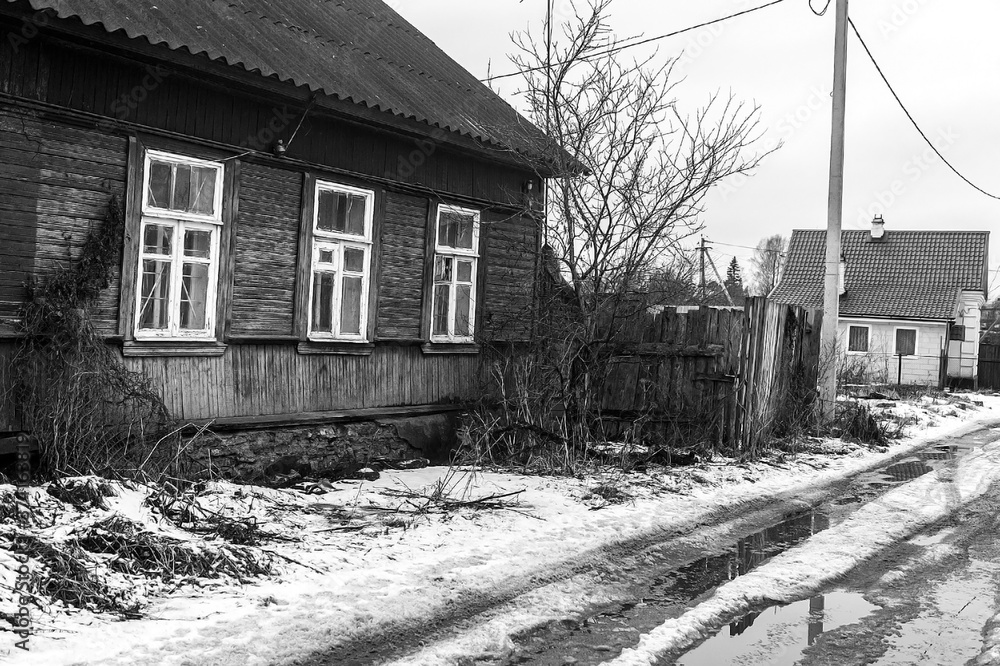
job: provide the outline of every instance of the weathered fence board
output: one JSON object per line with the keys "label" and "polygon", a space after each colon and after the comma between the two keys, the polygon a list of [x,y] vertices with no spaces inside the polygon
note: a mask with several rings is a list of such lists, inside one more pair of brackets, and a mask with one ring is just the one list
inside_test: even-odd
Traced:
{"label": "weathered fence board", "polygon": [[1000,388],[1000,345],[982,343],[979,347],[978,378],[980,388],[996,389]]}
{"label": "weathered fence board", "polygon": [[626,424],[631,419],[642,418],[678,436],[702,436],[751,454],[769,436],[792,397],[800,399],[815,388],[819,355],[818,317],[820,313],[770,302],[761,297],[749,299],[745,308],[702,308],[684,311],[673,308],[639,313],[625,326],[601,394],[601,417],[613,423]]}

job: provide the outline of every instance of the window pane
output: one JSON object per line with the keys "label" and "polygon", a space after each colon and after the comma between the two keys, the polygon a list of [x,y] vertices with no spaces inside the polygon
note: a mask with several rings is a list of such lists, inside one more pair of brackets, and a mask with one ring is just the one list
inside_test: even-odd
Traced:
{"label": "window pane", "polygon": [[319,193],[319,207],[317,221],[317,229],[322,231],[342,233],[346,230],[347,204],[346,197],[339,193],[327,190]]}
{"label": "window pane", "polygon": [[182,275],[182,290],[180,304],[180,328],[184,330],[204,330],[206,326],[206,318],[209,282],[209,265],[200,263],[184,263]]}
{"label": "window pane", "polygon": [[172,179],[172,166],[168,163],[151,161],[150,167],[149,184],[149,188],[147,198],[147,205],[159,208],[169,208]]}
{"label": "window pane", "polygon": [[472,249],[472,239],[474,227],[474,216],[451,211],[441,211],[439,215],[438,243],[443,246],[464,249]]}
{"label": "window pane", "polygon": [[432,322],[432,335],[448,335],[448,317],[450,293],[450,285],[445,285],[435,285],[434,290],[434,300]]}
{"label": "window pane", "polygon": [[472,261],[458,261],[457,266],[457,282],[471,283],[473,270],[472,269]]}
{"label": "window pane", "polygon": [[360,335],[362,283],[362,278],[344,277],[343,282],[343,293],[341,321],[341,333],[347,335]]}
{"label": "window pane", "polygon": [[333,333],[333,304],[335,292],[335,274],[327,273],[314,273],[313,286],[312,332]]}
{"label": "window pane", "polygon": [[148,254],[170,255],[172,252],[172,237],[173,229],[167,226],[154,224],[149,224],[145,226],[143,238],[143,253]]}
{"label": "window pane", "polygon": [[172,202],[170,208],[174,210],[187,212],[189,209],[189,203],[191,191],[191,166],[182,164],[175,167],[174,182],[175,180]]}
{"label": "window pane", "polygon": [[214,215],[217,173],[217,169],[213,167],[199,167],[191,167],[190,196],[186,210],[199,214]]}
{"label": "window pane", "polygon": [[139,328],[161,330],[168,328],[168,317],[171,265],[169,261],[159,260],[144,260],[140,289],[140,303]]}
{"label": "window pane", "polygon": [[436,257],[435,259],[434,282],[450,282],[452,278],[452,269],[453,259],[449,257]]}
{"label": "window pane", "polygon": [[364,272],[364,250],[355,248],[345,248],[344,253],[344,269],[347,271],[360,273]]}
{"label": "window pane", "polygon": [[896,354],[911,355],[915,354],[916,331],[913,329],[898,329],[896,332]]}
{"label": "window pane", "polygon": [[469,336],[471,333],[471,315],[472,289],[471,285],[458,285],[456,296],[456,308],[455,331],[455,336]]}
{"label": "window pane", "polygon": [[211,259],[211,242],[212,232],[201,230],[186,230],[184,236],[184,256],[208,259]]}
{"label": "window pane", "polygon": [[849,329],[849,351],[858,352],[868,352],[868,327],[851,326]]}
{"label": "window pane", "polygon": [[318,261],[321,263],[335,265],[335,254],[334,250],[330,249],[320,249]]}
{"label": "window pane", "polygon": [[346,230],[348,234],[363,236],[365,232],[365,210],[366,200],[363,196],[352,195],[348,197],[347,227]]}

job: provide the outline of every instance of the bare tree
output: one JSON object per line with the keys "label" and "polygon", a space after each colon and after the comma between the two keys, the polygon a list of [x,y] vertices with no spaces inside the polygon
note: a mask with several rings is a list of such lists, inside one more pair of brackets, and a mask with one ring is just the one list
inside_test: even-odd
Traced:
{"label": "bare tree", "polygon": [[[687,280],[675,270],[683,241],[699,231],[704,199],[711,188],[730,175],[749,174],[766,154],[751,150],[759,135],[759,108],[716,94],[691,113],[683,112],[675,96],[674,61],[654,55],[632,60],[608,25],[609,0],[570,1],[571,15],[560,27],[545,21],[539,31],[514,34],[515,53],[511,58],[524,78],[523,93],[530,119],[545,132],[550,149],[537,171],[548,178],[545,275],[556,275],[558,305],[542,304],[543,318],[537,329],[547,338],[538,343],[535,364],[546,377],[524,380],[534,395],[531,404],[540,404],[537,387],[550,386],[560,405],[549,413],[558,414],[559,424],[530,424],[533,433],[543,426],[559,442],[584,445],[603,376],[601,363],[614,355],[611,349],[623,322],[644,311],[649,299],[641,292],[658,282],[667,298],[681,297]],[[524,418],[526,401],[519,397],[519,418]],[[557,323],[555,316],[573,312]]]}
{"label": "bare tree", "polygon": [[784,263],[788,243],[788,239],[778,233],[760,240],[755,249],[751,261],[753,272],[753,288],[756,295],[767,296],[778,283]]}
{"label": "bare tree", "polygon": [[[541,126],[554,144],[549,166],[556,176],[550,180],[547,241],[569,279],[588,324],[594,328],[597,312],[609,302],[599,296],[634,289],[641,275],[701,228],[698,218],[707,192],[727,176],[750,173],[764,156],[748,150],[758,137],[758,107],[713,94],[702,107],[688,114],[682,112],[674,94],[677,83],[673,76],[674,59],[657,65],[658,55],[631,61],[608,26],[607,15],[611,0],[590,0],[585,5],[571,3],[574,13],[560,29],[543,23],[541,38],[529,32],[514,35],[517,51],[512,58],[527,82],[524,91],[532,121]],[[545,37],[554,34],[550,47]]]}

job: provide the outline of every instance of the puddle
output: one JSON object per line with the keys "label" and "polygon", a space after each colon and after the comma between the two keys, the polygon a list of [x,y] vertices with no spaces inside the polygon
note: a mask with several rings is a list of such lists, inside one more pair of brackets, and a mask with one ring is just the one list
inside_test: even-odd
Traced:
{"label": "puddle", "polygon": [[803,650],[814,643],[822,633],[847,625],[856,623],[878,607],[866,601],[859,593],[833,592],[826,595],[750,614],[731,624],[693,650],[685,654],[675,662],[679,666],[720,666],[724,664],[790,666],[801,658]]}
{"label": "puddle", "polygon": [[[998,430],[974,433],[925,449],[882,468],[856,476],[839,496],[809,512],[789,519],[737,541],[728,549],[678,568],[669,562],[667,553],[630,575],[632,601],[608,608],[580,622],[554,623],[515,637],[518,648],[513,656],[501,663],[528,663],[546,666],[565,664],[568,657],[580,666],[602,663],[626,647],[634,646],[639,636],[694,607],[723,584],[750,571],[815,534],[845,520],[862,505],[883,495],[890,489],[948,465],[965,453],[997,439]],[[794,663],[779,660],[786,649],[792,658],[809,643],[812,633],[851,623],[858,613],[866,614],[872,606],[856,595],[835,593],[812,603],[822,605],[819,620],[804,622],[813,628],[803,634],[808,640],[800,646],[791,628],[808,614],[809,602],[771,609],[732,625],[741,628],[736,633],[751,652],[758,643],[770,646],[773,661],[723,661],[716,658],[705,661],[690,661],[691,655],[685,655],[679,663],[687,664],[762,663]],[[715,637],[706,642],[714,645],[723,638]]]}

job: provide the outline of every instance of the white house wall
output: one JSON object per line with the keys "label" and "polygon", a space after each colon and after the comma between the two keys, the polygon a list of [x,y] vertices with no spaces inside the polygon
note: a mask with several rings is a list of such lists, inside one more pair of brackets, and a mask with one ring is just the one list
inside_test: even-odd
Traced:
{"label": "white house wall", "polygon": [[[905,384],[938,384],[941,353],[947,342],[949,326],[945,323],[897,320],[874,320],[859,318],[840,318],[838,326],[838,343],[842,353],[842,369],[863,371],[863,381],[896,383],[900,360],[894,353],[895,330],[899,328],[917,329],[916,355],[902,357],[902,369],[901,382]],[[848,352],[848,332],[851,325],[865,326],[869,328],[869,350],[865,353]]]}
{"label": "white house wall", "polygon": [[948,372],[950,377],[974,378],[978,377],[978,341],[981,319],[981,308],[985,301],[981,292],[963,292],[960,312],[956,319],[956,324],[965,325],[965,335],[962,341],[955,340],[949,341],[948,350],[949,357]]}

